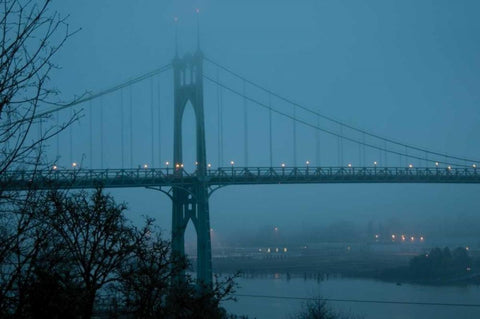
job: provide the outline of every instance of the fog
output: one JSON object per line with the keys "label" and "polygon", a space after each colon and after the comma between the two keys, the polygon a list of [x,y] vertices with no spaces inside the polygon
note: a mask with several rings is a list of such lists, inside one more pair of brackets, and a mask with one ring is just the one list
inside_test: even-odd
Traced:
{"label": "fog", "polygon": [[[180,56],[197,48],[197,15],[194,10],[199,9],[200,45],[205,56],[282,95],[331,117],[382,136],[441,153],[479,159],[480,81],[479,1],[367,1],[175,1],[171,0],[153,1],[83,1],[63,0],[55,2],[53,7],[63,15],[69,15],[70,30],[81,28],[64,46],[55,61],[61,68],[53,72],[51,82],[61,92],[60,99],[67,101],[87,91],[97,92],[171,62],[175,54],[175,29],[174,16],[178,18],[178,49]],[[210,199],[210,221],[216,237],[229,243],[244,242],[277,226],[290,239],[308,232],[323,231],[339,223],[365,233],[369,224],[396,225],[398,232],[415,232],[433,236],[472,237],[480,235],[479,202],[479,186],[460,184],[309,184],[303,185],[229,186],[216,191]],[[151,120],[134,119],[138,134],[145,134],[145,141],[135,143],[134,164],[172,162],[172,81],[169,73],[158,78],[161,104],[161,125],[152,156],[148,131],[140,131]],[[170,233],[171,207],[169,198],[157,191],[139,188],[110,190],[117,200],[127,202],[131,219],[138,223],[144,215],[152,216],[166,233]],[[223,92],[224,116],[224,167],[232,160],[244,166],[243,125],[241,121],[242,99]],[[265,129],[268,118],[265,112],[249,103],[249,164],[268,166]],[[207,128],[207,158],[218,167],[216,88],[205,81],[205,108]],[[293,163],[291,123],[274,118],[274,166]],[[314,132],[298,125],[297,166],[316,158]],[[336,139],[321,135],[320,165],[335,166],[339,163]],[[193,167],[193,113],[189,110],[184,118],[185,162]],[[147,81],[136,88],[135,113],[148,117],[150,83]],[[119,168],[119,136],[112,133],[108,140],[105,167]],[[106,123],[118,129],[119,112],[113,111],[119,100],[119,94],[103,99]],[[388,161],[390,166],[405,165],[405,159],[369,151],[365,160],[367,166],[376,161]],[[78,146],[69,151],[68,135],[59,141],[65,165],[87,151]],[[356,145],[345,143],[342,164],[362,162]],[[77,126],[84,126],[90,115],[86,114]],[[125,166],[130,167],[129,155],[125,155]],[[214,77],[215,68],[205,67]],[[96,166],[99,151],[96,143]],[[426,165],[418,160],[414,166]]]}

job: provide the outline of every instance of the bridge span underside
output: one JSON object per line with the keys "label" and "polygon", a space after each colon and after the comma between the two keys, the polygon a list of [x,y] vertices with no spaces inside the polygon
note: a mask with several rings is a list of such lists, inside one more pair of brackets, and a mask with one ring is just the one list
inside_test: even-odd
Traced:
{"label": "bridge span underside", "polygon": [[0,184],[4,191],[34,189],[42,190],[55,189],[87,189],[101,186],[107,188],[144,187],[183,187],[197,183],[202,179],[210,187],[233,185],[302,184],[342,183],[468,183],[480,183],[480,172],[475,168],[403,168],[397,167],[381,168],[369,167],[365,168],[349,167],[276,167],[272,168],[262,167],[226,167],[228,168],[208,169],[203,177],[195,173],[188,173],[182,169],[178,170],[165,168],[157,169],[110,169],[94,170],[82,169],[22,171],[12,171],[3,175]]}

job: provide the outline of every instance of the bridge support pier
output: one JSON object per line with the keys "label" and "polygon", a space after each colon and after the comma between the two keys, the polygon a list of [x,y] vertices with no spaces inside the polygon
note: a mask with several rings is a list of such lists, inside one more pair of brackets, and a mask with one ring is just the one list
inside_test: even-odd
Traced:
{"label": "bridge support pier", "polygon": [[209,213],[208,192],[206,181],[206,170],[207,166],[206,155],[205,130],[203,100],[203,54],[198,50],[194,55],[186,55],[182,58],[176,56],[173,61],[174,87],[174,166],[175,172],[179,177],[183,176],[182,137],[182,120],[186,104],[190,102],[194,110],[196,122],[196,171],[194,176],[190,176],[183,185],[173,188],[172,196],[173,200],[172,209],[172,253],[185,256],[184,241],[185,230],[189,221],[192,220],[197,234],[197,282],[202,287],[211,288],[212,280],[212,262]]}

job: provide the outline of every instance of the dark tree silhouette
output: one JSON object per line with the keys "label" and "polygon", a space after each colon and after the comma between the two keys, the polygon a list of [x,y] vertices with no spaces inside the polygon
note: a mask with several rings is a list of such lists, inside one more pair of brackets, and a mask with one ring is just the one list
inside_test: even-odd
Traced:
{"label": "dark tree silhouette", "polygon": [[[34,171],[45,164],[42,157],[42,146],[47,140],[67,127],[75,117],[58,126],[48,126],[48,115],[39,114],[38,105],[49,102],[57,92],[48,86],[50,72],[55,66],[52,59],[72,34],[68,29],[65,18],[60,17],[58,13],[49,10],[50,0],[41,1],[17,0],[2,0],[0,4],[0,182],[7,185],[10,177],[8,171],[13,169],[20,170],[28,169]],[[38,209],[44,198],[43,194],[33,189],[20,192],[6,191],[0,186],[0,317],[21,313],[25,297],[20,293],[29,281],[33,270],[32,266],[37,259],[47,236],[44,228],[39,227],[39,222],[34,214]],[[32,134],[32,127],[40,123],[45,126],[40,135]]]}
{"label": "dark tree silhouette", "polygon": [[73,194],[56,192],[52,192],[49,197],[53,206],[48,212],[46,222],[56,234],[57,238],[55,252],[63,257],[63,262],[68,264],[70,270],[75,278],[80,281],[82,292],[82,318],[91,318],[97,291],[110,282],[115,282],[118,278],[116,274],[124,262],[145,239],[149,233],[149,226],[138,231],[128,223],[124,215],[125,204],[116,204],[112,197],[103,193],[103,189],[99,188],[91,194],[81,191]]}

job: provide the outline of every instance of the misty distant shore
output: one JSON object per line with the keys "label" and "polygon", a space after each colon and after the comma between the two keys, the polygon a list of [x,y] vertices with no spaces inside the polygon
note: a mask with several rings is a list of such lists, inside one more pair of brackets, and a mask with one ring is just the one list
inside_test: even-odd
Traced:
{"label": "misty distant shore", "polygon": [[[257,255],[216,256],[213,260],[214,271],[218,273],[230,273],[241,272],[244,277],[260,277],[269,276],[289,278],[296,277],[302,277],[306,279],[325,280],[334,277],[370,278],[379,280],[400,283],[411,283],[433,285],[480,284],[480,254],[476,252],[471,253],[472,257],[467,266],[461,265],[461,271],[436,267],[437,271],[412,268],[412,261],[425,253],[409,252],[371,251],[354,250],[331,252],[333,251],[312,250],[307,253],[301,254],[297,252],[289,253]],[[430,272],[428,277],[422,271]]]}

